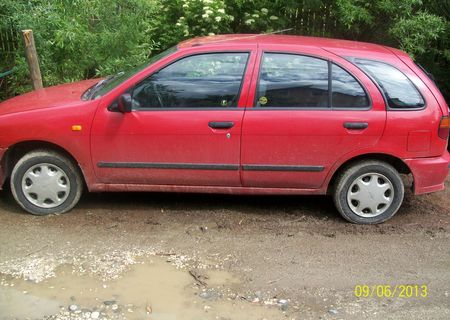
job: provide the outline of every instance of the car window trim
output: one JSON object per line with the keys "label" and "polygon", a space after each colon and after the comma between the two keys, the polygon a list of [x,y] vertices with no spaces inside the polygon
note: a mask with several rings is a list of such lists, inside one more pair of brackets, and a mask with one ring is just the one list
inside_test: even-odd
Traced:
{"label": "car window trim", "polygon": [[[392,64],[387,62],[374,59],[357,57],[350,56],[346,56],[345,59],[351,63],[365,74],[375,85],[381,94],[383,98],[385,105],[386,111],[395,111],[393,112],[402,111],[420,111],[426,109],[428,105],[427,101],[422,93],[412,80],[402,71]],[[359,66],[355,61],[356,59],[365,60],[385,64],[392,67],[397,70],[402,74],[403,74],[416,90],[422,98],[424,102],[424,106],[422,107],[410,108],[412,107],[404,108],[391,108],[385,93],[383,89],[376,79],[368,72]]]}
{"label": "car window trim", "polygon": [[[277,110],[291,110],[320,111],[326,110],[343,111],[370,111],[373,107],[372,98],[368,91],[361,81],[355,76],[346,68],[339,63],[328,58],[308,53],[301,53],[293,51],[262,50],[261,53],[261,58],[259,62],[258,70],[258,74],[256,86],[255,91],[255,97],[251,108],[245,108],[248,110],[254,109],[257,110],[266,110],[270,111]],[[326,61],[328,66],[328,107],[322,107],[318,108],[312,107],[265,107],[257,106],[259,87],[260,83],[261,71],[261,67],[263,62],[263,58],[265,53],[295,55],[308,57],[315,58]],[[332,70],[330,67],[333,63],[340,67],[351,75],[360,85],[363,89],[365,93],[369,103],[367,107],[352,108],[346,107],[332,107],[332,90],[330,90],[330,85],[332,89],[332,83],[331,74]]]}
{"label": "car window trim", "polygon": [[130,92],[132,95],[134,88],[147,79],[160,71],[165,68],[181,60],[194,56],[211,54],[234,53],[248,53],[247,59],[241,79],[240,86],[237,95],[237,102],[236,106],[230,107],[215,107],[197,108],[193,107],[185,108],[180,107],[174,108],[167,107],[163,108],[139,108],[133,107],[131,112],[138,111],[204,111],[219,110],[223,111],[238,110],[245,108],[239,108],[237,105],[241,96],[244,79],[246,74],[252,51],[251,49],[247,50],[230,50],[210,51],[190,53],[186,55],[180,57],[162,66],[143,79],[136,83],[126,90],[126,92]]}

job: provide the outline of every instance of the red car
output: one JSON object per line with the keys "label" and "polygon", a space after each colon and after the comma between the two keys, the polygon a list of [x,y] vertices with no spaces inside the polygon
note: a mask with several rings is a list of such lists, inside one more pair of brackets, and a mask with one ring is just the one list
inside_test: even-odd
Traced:
{"label": "red car", "polygon": [[402,204],[405,187],[399,174],[410,174],[414,181],[414,194],[421,194],[442,190],[449,168],[450,156],[447,150],[450,123],[448,106],[432,80],[404,52],[379,45],[339,40],[279,35],[224,35],[188,40],[156,56],[138,69],[99,80],[91,80],[47,88],[13,98],[0,104],[0,186],[9,177],[13,196],[24,210],[37,215],[66,212],[76,205],[85,186],[91,192],[114,191],[160,191],[247,194],[330,194],[342,216],[350,222],[371,224],[383,222],[393,216]]}

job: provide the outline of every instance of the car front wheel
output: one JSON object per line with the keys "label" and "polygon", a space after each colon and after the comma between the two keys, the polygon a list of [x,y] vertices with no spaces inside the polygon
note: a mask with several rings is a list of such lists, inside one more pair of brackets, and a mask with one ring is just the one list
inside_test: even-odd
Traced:
{"label": "car front wheel", "polygon": [[369,160],[357,163],[343,171],[337,179],[333,196],[335,205],[342,216],[347,220],[354,223],[365,224],[376,224],[381,223],[391,218],[398,210],[403,202],[404,192],[404,187],[402,179],[396,169],[389,164],[381,161]]}
{"label": "car front wheel", "polygon": [[66,212],[73,208],[79,200],[82,192],[82,181],[78,170],[74,164],[70,160],[56,152],[44,150],[40,150],[31,152],[23,156],[16,164],[13,169],[11,176],[11,187],[12,193],[16,201],[22,208],[32,214],[37,215],[57,214]]}

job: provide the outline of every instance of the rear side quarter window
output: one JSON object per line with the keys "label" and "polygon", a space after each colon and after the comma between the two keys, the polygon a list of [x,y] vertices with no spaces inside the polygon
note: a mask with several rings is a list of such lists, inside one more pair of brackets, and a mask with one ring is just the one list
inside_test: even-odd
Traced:
{"label": "rear side quarter window", "polygon": [[424,99],[412,82],[406,75],[392,65],[382,62],[363,59],[350,59],[355,64],[374,80],[382,91],[385,97],[389,109],[397,110],[414,109],[420,109],[426,106]]}

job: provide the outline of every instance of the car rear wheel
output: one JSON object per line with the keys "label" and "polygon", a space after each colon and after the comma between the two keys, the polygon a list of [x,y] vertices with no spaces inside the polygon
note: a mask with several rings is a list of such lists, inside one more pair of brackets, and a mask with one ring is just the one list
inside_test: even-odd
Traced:
{"label": "car rear wheel", "polygon": [[376,224],[381,223],[391,218],[398,210],[403,202],[404,192],[404,186],[401,178],[396,169],[387,163],[380,161],[370,160],[357,163],[343,171],[336,180],[336,186],[333,196],[336,207],[342,216],[347,220],[354,223],[365,224]]}
{"label": "car rear wheel", "polygon": [[58,153],[52,151],[42,150],[29,152],[19,160],[14,167],[11,176],[11,187],[12,193],[16,201],[22,208],[32,214],[37,215],[57,214],[66,212],[73,208],[79,200],[82,192],[82,181],[78,170],[74,164],[70,160]]}

